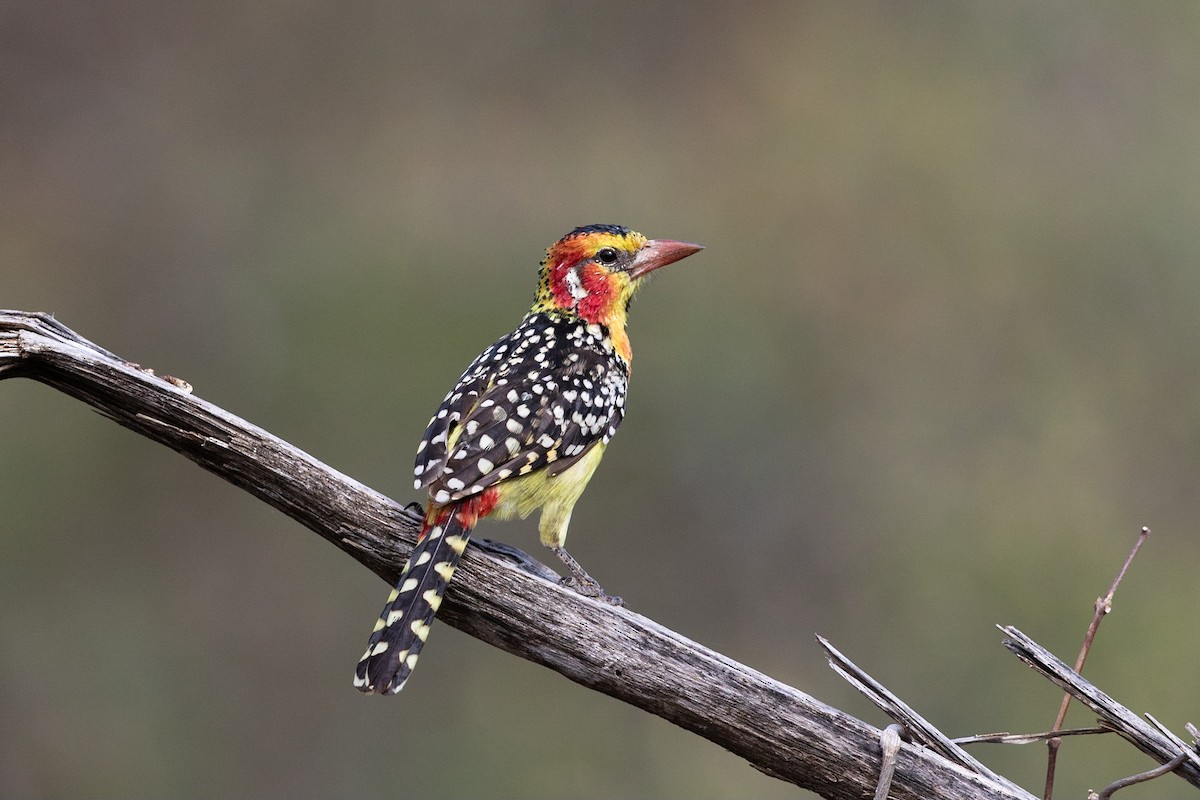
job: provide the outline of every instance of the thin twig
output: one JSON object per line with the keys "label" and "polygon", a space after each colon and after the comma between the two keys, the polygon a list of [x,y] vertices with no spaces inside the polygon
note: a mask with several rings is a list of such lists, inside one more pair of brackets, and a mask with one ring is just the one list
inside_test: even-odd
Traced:
{"label": "thin twig", "polygon": [[1115,792],[1123,788],[1147,781],[1168,773],[1177,768],[1188,758],[1188,752],[1182,752],[1172,760],[1153,769],[1117,780],[1110,784],[1097,795],[1089,791],[1089,798],[1095,798],[1095,800],[1109,800]]}
{"label": "thin twig", "polygon": [[1002,732],[964,737],[959,737],[952,740],[957,744],[964,745],[986,743],[1015,744],[1019,745],[1039,742],[1058,736],[1094,735],[1112,733],[1112,729],[1105,726],[1094,726],[1092,727],[1066,729],[1026,734],[1014,734]]}
{"label": "thin twig", "polygon": [[[1093,617],[1087,629],[1083,643],[1074,667],[1076,673],[1081,673],[1095,638],[1100,622],[1112,609],[1112,602],[1116,590],[1150,532],[1148,527],[1143,526],[1134,545],[1105,596],[1095,601]],[[1058,749],[1061,745],[1061,737],[1052,737],[1047,740],[1048,754],[1044,800],[1052,800],[1052,796]],[[1070,693],[1064,693],[1063,699],[1051,730],[1056,731],[1063,727],[1071,699]]]}

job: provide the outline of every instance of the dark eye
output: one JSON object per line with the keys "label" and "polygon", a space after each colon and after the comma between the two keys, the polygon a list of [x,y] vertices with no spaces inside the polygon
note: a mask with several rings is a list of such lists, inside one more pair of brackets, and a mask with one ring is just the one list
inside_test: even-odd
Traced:
{"label": "dark eye", "polygon": [[605,247],[597,251],[595,258],[598,263],[602,265],[609,266],[616,264],[618,257],[618,253],[616,249],[609,247]]}

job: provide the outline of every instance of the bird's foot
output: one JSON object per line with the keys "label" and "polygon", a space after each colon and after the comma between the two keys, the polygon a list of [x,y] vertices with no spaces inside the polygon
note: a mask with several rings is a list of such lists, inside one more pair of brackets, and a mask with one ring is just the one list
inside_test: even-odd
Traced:
{"label": "bird's foot", "polygon": [[590,597],[611,605],[621,607],[624,603],[621,597],[607,594],[597,582],[589,577],[585,579],[572,575],[560,579],[560,585],[570,589],[583,596]]}
{"label": "bird's foot", "polygon": [[560,585],[571,589],[581,595],[597,599],[614,606],[623,606],[623,600],[618,596],[610,595],[605,592],[596,580],[589,575],[576,560],[563,547],[552,547],[553,552],[563,561],[570,571],[571,575],[560,580]]}

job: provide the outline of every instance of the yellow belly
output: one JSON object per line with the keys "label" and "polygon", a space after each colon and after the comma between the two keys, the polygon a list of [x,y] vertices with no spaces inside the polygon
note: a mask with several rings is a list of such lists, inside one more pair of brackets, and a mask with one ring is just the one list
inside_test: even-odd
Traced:
{"label": "yellow belly", "polygon": [[583,491],[603,456],[605,444],[599,443],[568,469],[551,478],[544,470],[504,481],[496,486],[499,496],[491,515],[501,519],[524,518],[539,508],[543,509],[539,527],[540,540],[546,547],[563,547],[573,507]]}

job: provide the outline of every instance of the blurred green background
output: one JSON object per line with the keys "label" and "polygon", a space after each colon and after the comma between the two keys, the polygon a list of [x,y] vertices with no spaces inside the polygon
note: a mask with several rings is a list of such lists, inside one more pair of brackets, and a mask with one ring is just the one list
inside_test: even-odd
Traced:
{"label": "blurred green background", "polygon": [[[413,451],[429,414],[468,361],[525,312],[543,248],[576,224],[611,221],[709,248],[658,277],[632,309],[635,375],[626,424],[574,516],[572,553],[635,610],[876,725],[887,721],[829,670],[812,636],[821,632],[950,735],[1047,729],[1060,696],[1003,650],[994,623],[1013,623],[1071,661],[1092,611],[1143,524],[1155,529],[1099,635],[1087,674],[1121,701],[1174,727],[1200,720],[1195,685],[1200,643],[1194,618],[1200,471],[1200,5],[1112,3],[279,3],[25,2],[0,5],[0,306],[45,311],[122,356],[191,381],[197,393],[406,503]],[[363,698],[351,688],[352,669],[387,592],[383,583],[307,530],[180,458],[37,383],[0,384],[0,795],[7,797],[797,797],[797,792],[701,739],[440,625],[402,698]],[[1064,746],[1058,793],[1070,798],[1153,764],[1121,742],[1091,738]],[[1038,791],[1045,748],[974,748],[994,768]],[[543,556],[530,524],[488,525],[484,531]],[[1188,790],[1169,776],[1128,796],[1168,799]]]}

